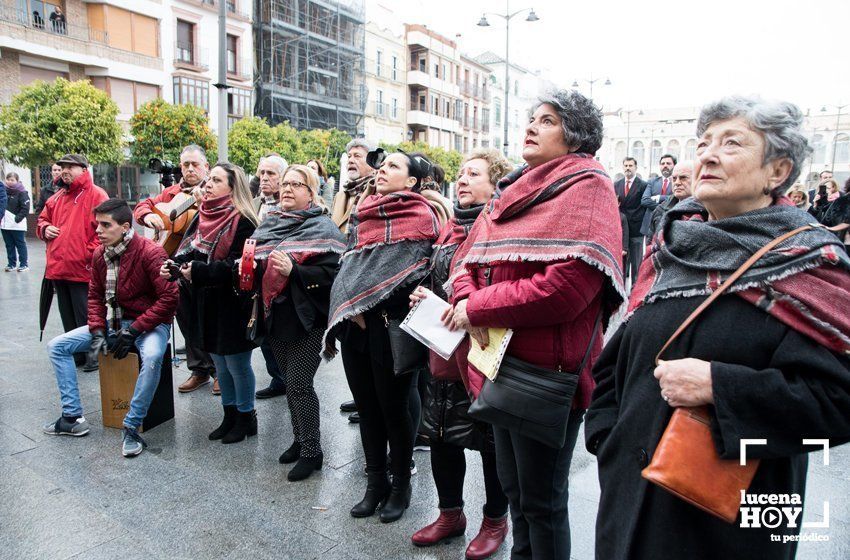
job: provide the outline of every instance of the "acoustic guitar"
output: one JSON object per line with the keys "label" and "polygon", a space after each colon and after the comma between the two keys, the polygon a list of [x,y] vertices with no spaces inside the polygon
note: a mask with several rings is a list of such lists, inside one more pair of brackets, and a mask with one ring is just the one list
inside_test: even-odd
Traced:
{"label": "acoustic guitar", "polygon": [[155,233],[154,239],[166,252],[170,257],[177,250],[188,226],[197,213],[196,200],[191,194],[179,193],[169,202],[162,202],[154,205],[152,212],[161,218],[164,225],[163,229]]}

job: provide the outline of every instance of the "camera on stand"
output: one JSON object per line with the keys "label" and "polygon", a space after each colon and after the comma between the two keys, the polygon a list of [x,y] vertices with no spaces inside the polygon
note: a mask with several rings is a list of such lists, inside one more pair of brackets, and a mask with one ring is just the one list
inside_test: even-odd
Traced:
{"label": "camera on stand", "polygon": [[182,178],[182,174],[179,166],[175,166],[174,164],[167,160],[164,161],[157,158],[151,158],[149,161],[149,168],[151,172],[159,174],[161,177],[161,184],[166,188],[171,186],[176,183],[179,183]]}

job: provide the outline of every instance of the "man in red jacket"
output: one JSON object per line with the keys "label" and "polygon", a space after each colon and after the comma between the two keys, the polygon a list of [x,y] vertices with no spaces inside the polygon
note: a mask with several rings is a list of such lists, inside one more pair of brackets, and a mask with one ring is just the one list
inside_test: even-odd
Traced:
{"label": "man in red jacket", "polygon": [[167,257],[164,250],[153,242],[133,232],[131,210],[125,201],[111,198],[95,208],[94,213],[97,224],[97,236],[101,244],[95,251],[91,263],[92,271],[88,289],[88,324],[57,337],[49,342],[48,351],[56,376],[61,398],[62,414],[59,419],[44,426],[44,433],[52,435],[85,436],[90,430],[83,414],[72,356],[75,352],[88,351],[89,357],[96,361],[99,354],[111,352],[115,358],[122,359],[134,348],[138,350],[142,362],[129,410],[124,419],[122,454],[126,457],[139,455],[147,445],[137,432],[146,415],[159,382],[161,366],[170,334],[170,327],[178,302],[178,287],[159,276],[159,270]]}
{"label": "man in red jacket", "polygon": [[[156,204],[170,202],[179,193],[191,194],[199,193],[207,179],[210,167],[206,157],[205,151],[200,145],[190,144],[181,150],[180,161],[180,166],[182,178],[180,182],[164,189],[159,195],[147,199],[139,203],[135,208],[133,215],[137,222],[158,231],[164,227],[162,219],[152,211]],[[191,372],[190,377],[178,387],[178,391],[182,393],[192,392],[209,382],[210,378],[215,376],[215,370],[213,362],[208,353],[199,348],[195,348],[187,345],[186,349],[187,365]],[[186,332],[186,321],[191,320],[178,312],[177,321],[181,331]],[[212,394],[220,394],[217,379],[213,385]]]}
{"label": "man in red jacket", "polygon": [[[99,204],[108,199],[107,193],[93,183],[85,156],[77,154],[68,154],[56,162],[62,169],[58,192],[47,201],[37,221],[36,235],[47,243],[45,279],[53,280],[64,330],[68,332],[86,324],[86,299],[91,270],[90,266],[93,252],[98,245],[93,210]],[[84,372],[97,370],[97,363],[85,363]],[[82,363],[85,355],[77,356],[77,364]]]}

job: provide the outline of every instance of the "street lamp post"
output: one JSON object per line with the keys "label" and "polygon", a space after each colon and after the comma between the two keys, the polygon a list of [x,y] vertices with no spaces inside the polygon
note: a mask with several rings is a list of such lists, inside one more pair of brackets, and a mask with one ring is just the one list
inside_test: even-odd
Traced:
{"label": "street lamp post", "polygon": [[632,113],[637,112],[639,116],[643,115],[643,110],[636,110],[632,109],[632,110],[623,111],[622,109],[620,112],[620,117],[621,119],[624,112],[627,116],[627,136],[626,157],[629,157],[631,155],[630,150],[630,118]]}
{"label": "street lamp post", "polygon": [[489,12],[485,12],[482,16],[477,25],[483,27],[489,27],[490,25],[486,18],[487,15],[492,15],[500,17],[504,19],[506,24],[505,29],[506,34],[505,45],[505,85],[504,92],[505,96],[504,103],[503,150],[505,156],[508,157],[508,129],[510,84],[509,75],[510,77],[509,46],[509,42],[510,20],[515,16],[526,11],[530,11],[526,19],[529,22],[534,22],[539,20],[533,9],[526,8],[510,13],[509,5],[509,1],[506,0],[506,10],[504,14]]}
{"label": "street lamp post", "polygon": [[[841,111],[850,105],[846,104],[842,105],[833,106],[837,109],[836,122],[833,141],[833,150],[831,160],[830,171],[834,173],[835,160],[839,131]],[[824,114],[827,110],[827,107],[823,106],[820,111]]]}
{"label": "street lamp post", "polygon": [[[593,79],[592,74],[590,79],[582,79],[581,81],[589,84],[590,89],[589,91],[590,95],[590,99],[593,100],[593,84],[602,79],[600,78]],[[574,80],[571,87],[575,89],[579,88],[578,80]],[[608,86],[612,85],[612,84],[609,78],[606,78],[603,85]]]}

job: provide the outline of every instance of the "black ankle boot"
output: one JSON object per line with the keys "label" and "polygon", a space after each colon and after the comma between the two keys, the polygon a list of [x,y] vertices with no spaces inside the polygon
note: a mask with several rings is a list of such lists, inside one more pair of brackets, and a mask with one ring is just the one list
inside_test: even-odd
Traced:
{"label": "black ankle boot", "polygon": [[314,471],[318,471],[322,468],[323,460],[323,454],[321,453],[316,457],[300,457],[294,467],[289,472],[287,476],[289,481],[299,481],[308,478]]}
{"label": "black ankle boot", "polygon": [[211,440],[221,440],[235,425],[238,411],[236,406],[228,405],[224,405],[224,417],[222,422],[218,428],[209,434],[208,438]]}
{"label": "black ankle boot", "polygon": [[296,462],[300,458],[301,445],[296,441],[285,451],[280,455],[279,459],[279,463],[284,464],[288,464]]}
{"label": "black ankle boot", "polygon": [[237,412],[236,424],[233,427],[222,439],[222,444],[228,444],[243,441],[246,437],[255,436],[257,433],[257,423],[256,410],[246,412]]}
{"label": "black ankle boot", "polygon": [[390,494],[391,488],[389,478],[386,472],[381,473],[369,473],[366,491],[363,499],[353,507],[350,511],[351,516],[357,518],[371,517],[377,509],[387,498]]}
{"label": "black ankle boot", "polygon": [[381,523],[390,523],[399,520],[402,516],[405,510],[409,507],[411,498],[412,490],[409,478],[401,479],[401,477],[393,477],[392,489],[388,499],[381,510],[380,519]]}

